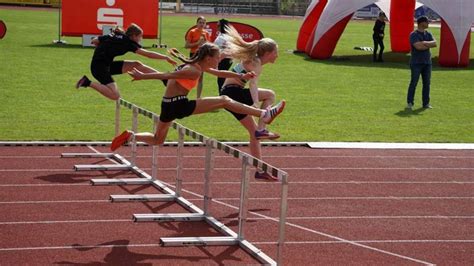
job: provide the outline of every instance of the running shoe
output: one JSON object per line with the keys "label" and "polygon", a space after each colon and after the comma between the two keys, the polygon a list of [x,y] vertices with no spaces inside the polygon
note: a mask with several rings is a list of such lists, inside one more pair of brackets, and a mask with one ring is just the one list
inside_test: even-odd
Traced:
{"label": "running shoe", "polygon": [[280,101],[278,104],[271,108],[266,110],[266,111],[263,118],[263,122],[266,124],[271,124],[274,119],[284,110],[286,102],[285,101],[285,100]]}
{"label": "running shoe", "polygon": [[254,134],[255,134],[256,139],[261,140],[261,139],[265,139],[274,140],[279,138],[280,136],[279,134],[271,132],[266,129],[262,129],[264,130],[256,130]]}
{"label": "running shoe", "polygon": [[81,87],[88,87],[91,83],[91,81],[87,78],[88,77],[84,75],[78,82],[77,80],[76,87],[77,89]]}
{"label": "running shoe", "polygon": [[265,172],[260,172],[256,171],[255,174],[255,179],[265,181],[278,181],[278,178],[272,176]]}
{"label": "running shoe", "polygon": [[124,145],[128,142],[130,138],[133,134],[131,131],[126,130],[119,135],[113,139],[111,146],[111,150],[114,151],[120,147]]}

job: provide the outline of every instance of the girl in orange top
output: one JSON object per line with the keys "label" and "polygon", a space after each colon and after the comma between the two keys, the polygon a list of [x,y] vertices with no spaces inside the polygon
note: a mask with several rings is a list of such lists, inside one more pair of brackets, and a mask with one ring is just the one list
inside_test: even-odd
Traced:
{"label": "girl in orange top", "polygon": [[[185,48],[190,49],[190,54],[189,58],[192,58],[196,53],[200,46],[206,42],[210,42],[210,37],[209,33],[205,30],[206,24],[206,19],[202,16],[198,16],[196,23],[196,27],[188,32],[185,38]],[[197,93],[197,98],[200,98],[201,96],[203,84],[203,76],[201,76],[198,82]]]}
{"label": "girl in orange top", "polygon": [[219,49],[214,43],[204,43],[200,48],[195,56],[189,60],[181,54],[174,53],[186,64],[180,69],[170,73],[144,73],[135,69],[129,72],[134,80],[153,79],[168,80],[166,90],[161,105],[161,112],[156,134],[148,133],[136,133],[129,131],[125,131],[114,139],[112,143],[111,149],[114,150],[121,146],[134,137],[139,141],[145,142],[151,145],[159,145],[164,143],[169,127],[174,119],[180,119],[192,115],[204,113],[219,109],[225,108],[234,112],[246,114],[261,118],[265,123],[269,124],[283,111],[285,104],[284,100],[274,107],[267,109],[261,109],[246,105],[235,101],[226,96],[210,97],[199,98],[195,100],[188,100],[187,95],[192,88],[203,72],[207,72],[219,77],[229,78],[250,79],[254,76],[253,71],[245,74],[240,74],[229,71],[222,71],[216,70],[220,55]]}

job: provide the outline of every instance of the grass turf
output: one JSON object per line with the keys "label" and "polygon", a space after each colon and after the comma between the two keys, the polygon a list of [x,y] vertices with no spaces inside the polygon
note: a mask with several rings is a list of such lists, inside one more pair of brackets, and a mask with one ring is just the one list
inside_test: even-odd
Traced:
{"label": "grass turf", "polygon": [[[278,99],[286,99],[288,104],[284,113],[271,125],[271,129],[283,135],[279,141],[347,141],[412,142],[474,142],[473,73],[474,64],[465,69],[439,68],[436,58],[432,76],[432,110],[417,109],[421,106],[421,83],[417,88],[415,110],[410,112],[404,110],[410,74],[407,55],[390,53],[389,39],[385,40],[386,47],[385,64],[372,64],[370,53],[354,50],[353,46],[372,46],[371,34],[372,22],[361,22],[351,21],[340,40],[332,59],[324,61],[311,60],[300,54],[293,54],[290,50],[294,49],[301,18],[289,18],[281,19],[256,17],[252,18],[230,18],[230,20],[247,23],[258,27],[267,36],[279,42],[280,56],[275,65],[266,65],[260,81],[261,87],[274,89]],[[0,43],[0,140],[109,140],[113,137],[114,123],[114,104],[90,89],[77,91],[73,88],[75,81],[84,74],[89,74],[89,65],[93,50],[89,48],[81,48],[81,38],[64,37],[68,44],[64,46],[52,44],[52,40],[57,38],[57,12],[0,9],[0,18],[6,22],[8,29],[7,35]],[[249,139],[244,128],[225,110],[207,114],[189,117],[179,122],[208,136],[224,141],[245,141]],[[160,99],[165,89],[159,81],[131,82],[127,75],[116,76],[123,98],[159,114]],[[163,42],[184,51],[184,33],[195,21],[195,16],[173,16],[165,14],[163,18]],[[162,71],[172,70],[164,61],[155,61],[129,53],[122,59],[136,59]],[[216,78],[205,74],[204,95],[208,96],[217,95]],[[152,125],[148,118],[140,118],[140,130],[151,131]],[[123,128],[130,127],[131,112],[123,112]],[[176,140],[176,134],[171,129],[168,140]],[[432,28],[434,35],[439,41],[439,29]],[[154,40],[144,40],[145,47],[150,47]],[[439,49],[433,49],[432,54],[437,57]],[[208,22],[220,18],[209,16]],[[196,92],[192,92],[189,98],[194,98]],[[474,50],[471,44],[471,59]],[[156,50],[165,53],[163,49]]]}

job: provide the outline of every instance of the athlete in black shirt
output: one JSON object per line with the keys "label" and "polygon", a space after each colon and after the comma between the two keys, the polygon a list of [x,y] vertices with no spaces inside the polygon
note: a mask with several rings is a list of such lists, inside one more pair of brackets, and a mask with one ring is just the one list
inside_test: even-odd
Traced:
{"label": "athlete in black shirt", "polygon": [[[380,12],[378,17],[373,28],[373,38],[374,44],[373,61],[376,62],[383,62],[383,57],[384,45],[383,40],[384,36],[385,22],[386,17],[384,12]],[[380,46],[380,51],[377,59],[377,54],[378,46]]]}
{"label": "athlete in black shirt", "polygon": [[122,61],[114,61],[114,57],[122,55],[128,52],[133,52],[149,58],[164,60],[173,65],[177,65],[175,61],[169,57],[161,54],[143,49],[139,43],[142,40],[143,32],[141,28],[135,24],[131,24],[125,32],[119,28],[115,29],[113,34],[101,36],[92,40],[92,43],[96,46],[90,67],[92,75],[101,83],[94,82],[88,79],[87,76],[83,76],[76,84],[76,88],[83,87],[91,87],[106,97],[112,100],[116,100],[120,98],[120,94],[117,85],[113,79],[112,75],[127,73],[135,68],[145,73],[157,72],[151,67],[145,65],[139,61],[132,61],[128,60]]}

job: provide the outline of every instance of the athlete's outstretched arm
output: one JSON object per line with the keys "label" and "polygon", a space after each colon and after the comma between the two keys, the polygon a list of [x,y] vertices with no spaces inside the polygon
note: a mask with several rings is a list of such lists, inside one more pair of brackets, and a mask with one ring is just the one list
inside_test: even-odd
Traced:
{"label": "athlete's outstretched arm", "polygon": [[141,48],[136,51],[137,55],[138,54],[152,59],[165,60],[169,63],[176,66],[177,62],[173,60],[173,59],[166,55],[161,54],[156,52],[151,51]]}

